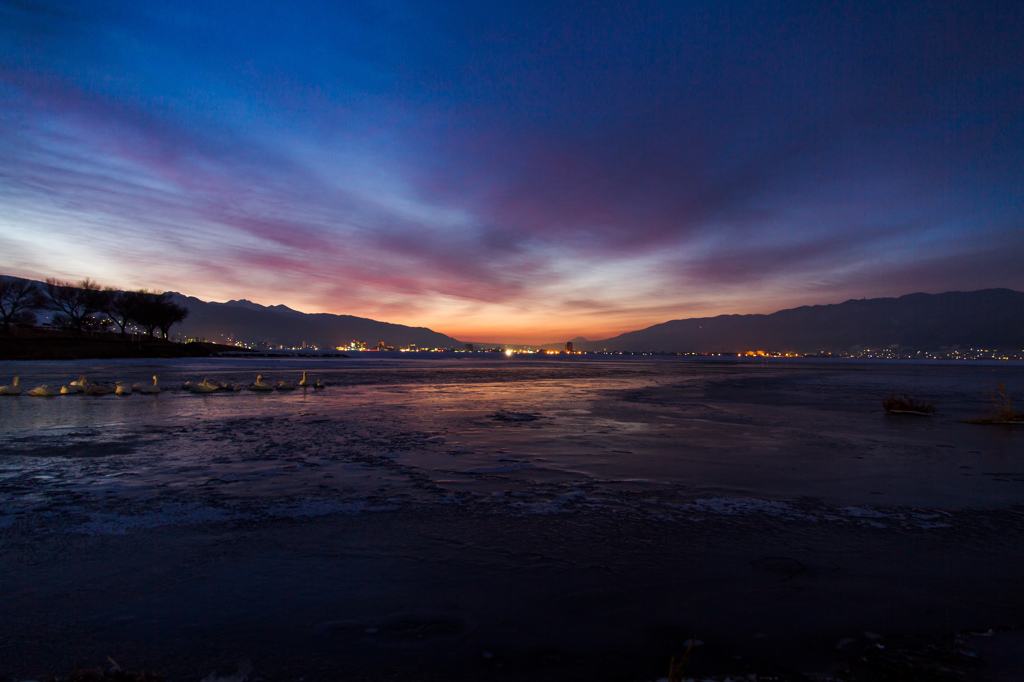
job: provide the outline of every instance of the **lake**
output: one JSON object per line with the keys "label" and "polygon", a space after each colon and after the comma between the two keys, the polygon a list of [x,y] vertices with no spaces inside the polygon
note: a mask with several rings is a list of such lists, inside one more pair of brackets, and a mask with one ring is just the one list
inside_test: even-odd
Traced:
{"label": "lake", "polygon": [[[741,666],[821,673],[836,664],[838,641],[890,636],[1024,625],[1019,570],[1024,553],[1024,426],[977,426],[962,420],[984,416],[999,381],[1017,398],[1024,394],[1024,365],[591,356],[459,356],[430,359],[202,359],[0,363],[1,384],[18,374],[23,388],[74,380],[150,382],[155,374],[167,390],[158,395],[0,397],[0,572],[5,614],[0,621],[0,678],[66,674],[76,661],[95,666],[109,655],[126,667],[150,667],[176,679],[200,679],[215,668],[227,675],[243,658],[265,679],[389,679],[414,670],[424,679],[656,679],[694,636],[702,643],[691,652],[693,670],[716,674]],[[193,394],[179,388],[184,381],[298,381],[303,371],[329,385],[322,390]],[[879,402],[893,392],[933,401],[938,411],[931,417],[889,416]]]}

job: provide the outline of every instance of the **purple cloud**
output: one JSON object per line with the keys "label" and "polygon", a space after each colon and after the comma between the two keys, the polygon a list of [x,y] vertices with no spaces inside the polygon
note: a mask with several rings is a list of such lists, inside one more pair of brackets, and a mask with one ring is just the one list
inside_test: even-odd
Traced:
{"label": "purple cloud", "polygon": [[12,275],[92,277],[118,285],[162,287],[217,300],[242,297],[309,310],[348,313],[430,326],[442,331],[545,340],[573,329],[593,338],[690,314],[749,312],[836,298],[990,286],[1024,287],[1024,276],[1012,264],[1024,256],[1024,123],[1024,57],[1017,44],[1024,20],[1015,4],[925,10],[871,3],[840,13],[829,7],[712,6],[700,8],[657,2],[631,7],[600,3],[584,8],[539,3],[529,11],[448,2],[432,9],[310,8],[179,6],[172,12],[143,6],[83,8],[64,4],[0,5],[0,209],[0,266]]}

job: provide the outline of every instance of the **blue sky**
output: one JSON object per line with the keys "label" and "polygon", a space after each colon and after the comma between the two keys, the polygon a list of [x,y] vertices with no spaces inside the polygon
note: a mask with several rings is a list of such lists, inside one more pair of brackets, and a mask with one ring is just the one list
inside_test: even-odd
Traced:
{"label": "blue sky", "polygon": [[174,290],[208,300],[244,299],[431,327],[462,339],[538,343],[583,336],[598,338],[682,317],[755,312],[856,298],[996,287],[1024,288],[1024,12],[1019,2],[700,3],[388,2],[333,3],[0,2],[0,272],[36,278],[92,278],[117,287]]}

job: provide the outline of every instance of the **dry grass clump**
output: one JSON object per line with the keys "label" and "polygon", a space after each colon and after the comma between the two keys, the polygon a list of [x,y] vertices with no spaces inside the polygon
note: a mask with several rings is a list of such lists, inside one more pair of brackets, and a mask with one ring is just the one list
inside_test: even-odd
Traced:
{"label": "dry grass clump", "polygon": [[677,663],[674,657],[671,658],[670,662],[668,682],[683,682],[683,667],[693,648],[697,641],[695,636],[687,642],[688,646],[683,656]]}
{"label": "dry grass clump", "polygon": [[882,404],[887,413],[896,414],[930,415],[934,413],[936,408],[932,402],[913,398],[905,394],[898,396],[894,394],[890,394],[890,396],[882,400]]}
{"label": "dry grass clump", "polygon": [[988,417],[980,419],[969,420],[970,423],[987,424],[1010,423],[1024,423],[1024,413],[1014,411],[1010,396],[1004,383],[999,382],[990,394],[990,403],[993,409],[993,413]]}

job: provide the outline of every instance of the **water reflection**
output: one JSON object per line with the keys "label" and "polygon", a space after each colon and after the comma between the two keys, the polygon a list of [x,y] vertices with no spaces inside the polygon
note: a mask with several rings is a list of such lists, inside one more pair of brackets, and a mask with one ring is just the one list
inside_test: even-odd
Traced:
{"label": "water reflection", "polygon": [[[998,508],[1024,503],[1023,429],[972,426],[958,420],[983,410],[994,368],[929,365],[697,363],[662,359],[576,363],[437,361],[128,361],[20,364],[23,383],[57,383],[84,373],[94,380],[143,381],[156,374],[169,390],[158,395],[23,397],[0,399],[0,501],[8,514],[28,507],[26,493],[79,514],[118,506],[118,514],[143,514],[168,504],[220,510],[222,514],[312,513],[421,504],[483,505],[509,513],[560,513],[582,508],[630,508],[670,514],[704,499],[774,501],[815,499],[830,507]],[[270,383],[298,379],[303,370],[329,384],[325,390],[219,392],[197,395],[177,388],[186,380],[212,379],[248,385],[259,372]],[[895,387],[933,400],[941,407],[936,418],[905,419],[884,414],[878,401]],[[1023,384],[1024,368],[1006,365],[998,371],[1011,388]]]}

